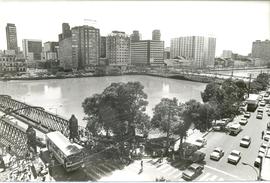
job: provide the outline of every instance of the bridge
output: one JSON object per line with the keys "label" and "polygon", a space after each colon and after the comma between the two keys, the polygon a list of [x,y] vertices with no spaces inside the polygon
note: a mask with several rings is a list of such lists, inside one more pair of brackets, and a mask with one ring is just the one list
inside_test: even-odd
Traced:
{"label": "bridge", "polygon": [[68,124],[69,124],[68,120],[60,117],[60,116],[48,112],[43,109],[44,108],[32,106],[22,102],[16,100],[7,95],[0,95],[0,110],[5,114],[0,117],[0,144],[7,146],[11,146],[14,153],[19,156],[22,156],[27,148],[26,142],[27,140],[26,134],[26,130],[19,125],[11,121],[11,120],[5,117],[8,115],[14,117],[25,124],[30,125],[37,130],[45,134],[51,131],[61,131],[65,136],[69,137],[69,129]]}

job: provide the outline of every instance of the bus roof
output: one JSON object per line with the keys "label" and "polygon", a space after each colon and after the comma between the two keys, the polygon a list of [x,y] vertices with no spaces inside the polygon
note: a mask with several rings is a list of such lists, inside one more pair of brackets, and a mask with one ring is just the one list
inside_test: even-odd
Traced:
{"label": "bus roof", "polygon": [[247,101],[250,100],[258,100],[259,95],[257,94],[249,94],[249,98],[248,96]]}
{"label": "bus roof", "polygon": [[66,156],[67,156],[81,152],[81,149],[83,148],[78,147],[79,145],[71,143],[62,133],[58,131],[54,131],[46,134],[47,138],[51,140],[65,155]]}

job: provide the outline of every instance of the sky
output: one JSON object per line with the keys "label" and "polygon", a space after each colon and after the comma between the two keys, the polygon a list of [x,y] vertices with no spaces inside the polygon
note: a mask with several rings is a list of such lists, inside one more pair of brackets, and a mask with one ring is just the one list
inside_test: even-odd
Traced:
{"label": "sky", "polygon": [[[252,42],[256,40],[261,40],[270,39],[270,1],[171,1],[75,1],[60,1],[56,2],[50,1],[15,1],[9,2],[0,0],[0,49],[6,49],[6,35],[5,28],[7,23],[15,23],[17,30],[18,46],[21,47],[22,43],[22,39],[40,39],[44,42],[51,41],[58,41],[58,36],[61,32],[61,24],[65,22],[69,23],[71,27],[88,24],[100,29],[101,35],[105,36],[114,30],[123,31],[130,35],[133,30],[139,30],[142,35],[142,39],[151,39],[152,30],[156,29],[160,29],[161,33],[161,38],[165,43],[166,47],[170,46],[170,39],[183,36],[210,36],[216,38],[216,56],[219,56],[223,50],[231,50],[235,53],[246,55],[251,52]],[[96,20],[85,22],[84,19]]]}

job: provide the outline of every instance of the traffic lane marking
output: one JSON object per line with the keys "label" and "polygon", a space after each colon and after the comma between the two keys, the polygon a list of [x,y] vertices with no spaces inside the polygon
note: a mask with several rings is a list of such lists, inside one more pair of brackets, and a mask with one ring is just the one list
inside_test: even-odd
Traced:
{"label": "traffic lane marking", "polygon": [[237,176],[224,171],[218,169],[207,165],[204,165],[204,167],[208,168],[213,170],[224,174],[237,179],[240,180],[246,180],[244,179],[243,179]]}

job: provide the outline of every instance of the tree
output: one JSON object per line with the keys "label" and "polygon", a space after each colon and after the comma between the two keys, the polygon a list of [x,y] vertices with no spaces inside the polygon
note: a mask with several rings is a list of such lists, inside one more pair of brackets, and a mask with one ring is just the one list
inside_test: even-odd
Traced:
{"label": "tree", "polygon": [[265,73],[260,73],[257,77],[251,84],[251,90],[254,92],[258,92],[264,90],[266,90],[269,83],[269,74]]}
{"label": "tree", "polygon": [[87,126],[89,128],[93,127],[95,129],[91,129],[92,134],[96,134],[100,131],[105,130],[108,137],[110,132],[120,141],[129,141],[130,146],[131,147],[136,135],[136,131],[140,131],[146,133],[147,129],[149,129],[149,117],[145,113],[146,106],[148,105],[148,102],[146,101],[147,97],[143,90],[143,85],[139,82],[129,82],[127,83],[113,83],[109,86],[100,94],[96,94],[91,97],[87,98],[83,101],[82,106],[87,117],[88,122]]}
{"label": "tree", "polygon": [[69,128],[70,134],[69,138],[73,140],[76,139],[78,139],[79,135],[78,137],[78,121],[74,114],[72,114],[71,118],[69,120]]}
{"label": "tree", "polygon": [[175,98],[171,99],[167,98],[162,98],[160,103],[157,104],[154,109],[154,114],[152,119],[151,122],[153,128],[157,128],[158,129],[162,132],[166,133],[166,151],[168,151],[169,145],[169,137],[175,133],[175,129],[178,127],[179,123],[179,118],[178,118],[180,110],[180,106],[178,104],[178,100]]}

